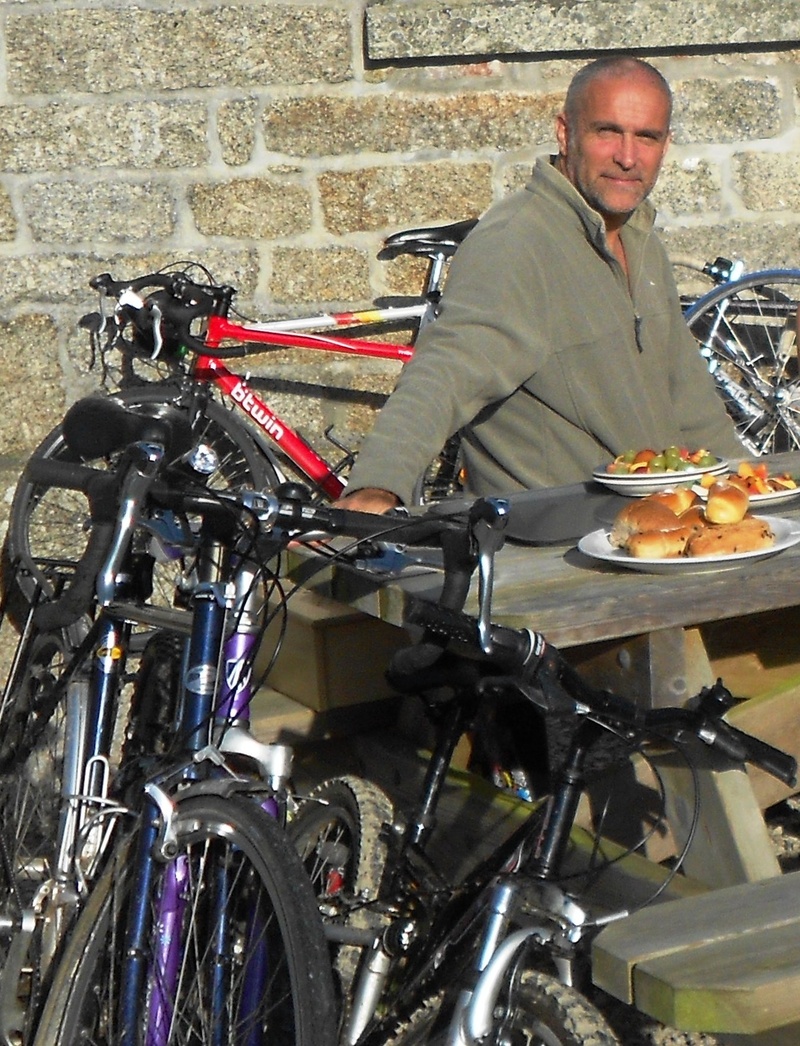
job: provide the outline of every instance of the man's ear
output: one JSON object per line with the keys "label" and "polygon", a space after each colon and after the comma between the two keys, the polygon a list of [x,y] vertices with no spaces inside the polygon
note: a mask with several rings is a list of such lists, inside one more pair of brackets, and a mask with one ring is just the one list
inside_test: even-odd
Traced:
{"label": "man's ear", "polygon": [[661,156],[659,163],[659,171],[673,141],[673,136],[672,131],[669,131],[665,140]]}
{"label": "man's ear", "polygon": [[556,138],[559,148],[560,155],[565,156],[567,152],[568,134],[568,129],[565,115],[562,111],[556,118],[555,126]]}

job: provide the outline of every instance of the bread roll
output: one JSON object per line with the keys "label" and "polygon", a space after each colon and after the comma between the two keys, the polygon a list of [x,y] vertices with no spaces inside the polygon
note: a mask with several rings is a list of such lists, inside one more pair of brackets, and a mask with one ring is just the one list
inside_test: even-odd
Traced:
{"label": "bread roll", "polygon": [[710,523],[721,524],[730,524],[737,523],[743,519],[749,507],[749,495],[739,487],[720,479],[709,488],[705,512],[706,517]]}
{"label": "bread roll", "polygon": [[682,526],[677,529],[666,531],[647,531],[631,535],[625,545],[626,550],[631,557],[652,559],[676,558],[684,555],[688,544],[697,531],[691,526]]}
{"label": "bread roll", "polygon": [[749,489],[747,481],[745,478],[735,474],[731,474],[726,477],[725,482],[737,487],[749,494]]}
{"label": "bread roll", "polygon": [[609,536],[610,543],[615,547],[624,547],[629,538],[634,534],[649,531],[660,531],[665,532],[678,529],[682,526],[676,513],[665,505],[647,498],[629,503],[617,514]]}
{"label": "bread roll", "polygon": [[710,525],[693,535],[688,541],[685,554],[691,557],[699,557],[713,555],[730,555],[770,548],[775,543],[775,538],[768,523],[757,517],[749,516],[736,523]]}
{"label": "bread roll", "polygon": [[691,507],[697,500],[697,495],[689,487],[677,487],[677,488],[661,491],[648,496],[647,500],[660,503],[665,505],[679,515]]}

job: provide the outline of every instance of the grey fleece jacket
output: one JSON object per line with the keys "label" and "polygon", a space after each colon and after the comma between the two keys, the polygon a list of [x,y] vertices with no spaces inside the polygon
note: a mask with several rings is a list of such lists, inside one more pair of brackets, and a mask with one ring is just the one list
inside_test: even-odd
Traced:
{"label": "grey fleece jacket", "polygon": [[419,337],[415,351],[360,451],[348,483],[348,492],[367,486],[391,490],[408,504],[415,482],[450,434],[462,429],[468,491],[479,496],[588,480],[593,469],[628,449],[663,448],[673,444],[708,449],[722,457],[745,454],[682,316],[669,260],[653,228],[655,212],[646,201],[632,215],[620,233],[628,261],[629,281],[607,245],[603,220],[546,158],[541,158],[528,185],[490,208],[453,258],[439,317]]}

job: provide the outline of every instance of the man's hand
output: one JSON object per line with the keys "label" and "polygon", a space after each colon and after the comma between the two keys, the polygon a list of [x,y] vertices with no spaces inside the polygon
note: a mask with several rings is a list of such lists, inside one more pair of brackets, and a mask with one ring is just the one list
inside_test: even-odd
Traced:
{"label": "man's hand", "polygon": [[400,499],[390,491],[379,488],[364,488],[345,495],[334,503],[334,507],[355,511],[378,514],[382,514],[400,505]]}

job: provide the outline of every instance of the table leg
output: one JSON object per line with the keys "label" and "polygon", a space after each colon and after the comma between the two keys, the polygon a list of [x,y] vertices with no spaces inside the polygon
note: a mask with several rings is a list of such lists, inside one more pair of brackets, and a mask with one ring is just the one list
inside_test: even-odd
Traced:
{"label": "table leg", "polygon": [[615,691],[648,707],[663,707],[681,705],[699,692],[701,688],[714,683],[714,676],[699,629],[675,627],[656,631],[609,644],[599,644],[566,652],[591,682]]}

